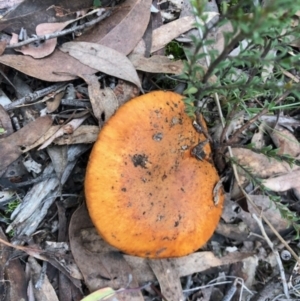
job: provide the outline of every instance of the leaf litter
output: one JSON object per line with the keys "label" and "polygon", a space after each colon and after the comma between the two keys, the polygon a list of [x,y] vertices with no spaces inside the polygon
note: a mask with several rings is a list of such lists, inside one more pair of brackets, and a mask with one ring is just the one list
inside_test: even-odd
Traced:
{"label": "leaf litter", "polygon": [[[25,243],[30,247],[18,248],[29,255],[25,260],[26,272],[18,260],[9,261],[9,270],[6,265],[11,248],[2,259],[1,267],[9,271],[1,283],[0,290],[6,290],[5,281],[10,281],[11,286],[6,300],[16,300],[29,298],[39,300],[79,300],[83,298],[82,283],[86,286],[91,294],[84,299],[89,301],[101,298],[107,300],[149,300],[161,295],[169,300],[184,300],[193,295],[193,289],[199,287],[193,298],[206,296],[207,300],[214,300],[214,292],[222,293],[220,289],[201,288],[201,277],[208,279],[212,276],[224,280],[221,272],[229,276],[229,267],[253,289],[255,272],[259,267],[259,261],[266,262],[272,260],[259,236],[261,231],[251,215],[257,213],[251,204],[240,198],[239,191],[228,196],[220,224],[210,243],[202,251],[180,258],[152,260],[126,255],[107,245],[96,232],[83,205],[79,206],[82,201],[82,180],[87,158],[86,154],[104,124],[122,104],[139,94],[143,86],[150,90],[156,86],[144,76],[149,74],[180,74],[184,69],[183,61],[174,61],[163,55],[144,56],[147,51],[140,53],[131,53],[142,39],[155,53],[159,50],[161,55],[166,44],[194,27],[194,19],[191,14],[165,24],[145,34],[151,15],[150,11],[151,1],[128,0],[114,7],[112,15],[80,35],[71,42],[53,38],[44,44],[45,52],[35,48],[35,59],[26,55],[14,55],[3,48],[0,63],[24,73],[23,80],[38,88],[37,80],[49,82],[74,81],[74,96],[70,100],[72,105],[67,107],[64,88],[55,101],[37,100],[28,103],[29,107],[17,106],[9,107],[10,115],[0,106],[0,126],[4,131],[0,136],[1,161],[0,198],[9,201],[15,196],[22,199],[14,208],[9,220],[4,218],[7,233],[12,233],[11,240],[20,246]],[[75,0],[71,5],[68,1],[37,4],[27,0],[19,8],[9,15],[0,24],[8,32],[19,32],[21,25],[34,34],[36,28],[44,27],[40,34],[61,30],[70,23],[77,21],[76,14],[85,14],[84,8],[91,7],[92,3],[81,4]],[[247,167],[256,178],[261,179],[264,186],[273,191],[281,192],[284,196],[291,188],[299,199],[299,168],[258,153],[251,149],[233,148],[234,155],[239,165]],[[288,155],[298,161],[300,153],[299,142],[293,130],[299,126],[299,121],[289,116],[262,116],[261,120],[267,121],[268,127],[261,127],[256,145],[258,149],[269,143],[266,139],[266,132],[278,150],[278,155]],[[269,197],[259,191],[252,199],[280,233],[289,233],[288,223],[280,214],[280,210],[271,204]],[[231,28],[222,28],[214,36],[216,42],[214,47],[223,50],[225,32]],[[237,121],[231,121],[230,135],[243,125],[245,113],[241,112]],[[245,188],[255,189],[248,180],[247,169],[239,168]],[[44,271],[54,267],[59,274],[58,289],[53,283],[53,274]],[[22,165],[26,171],[11,168],[13,164]],[[272,229],[266,226],[267,235],[274,239]],[[5,187],[13,187],[12,192],[6,194]],[[210,13],[208,22],[219,14]],[[86,97],[90,101],[88,106],[81,99]],[[1,210],[7,208],[7,203],[3,202]],[[215,130],[215,136],[221,135],[221,131]],[[37,251],[29,249],[37,244]],[[26,126],[25,118],[31,120]],[[16,282],[16,275],[22,278]],[[187,8],[187,0],[182,5]],[[177,14],[177,6],[172,4]],[[51,49],[47,45],[50,41]],[[3,232],[1,238],[5,240]]]}

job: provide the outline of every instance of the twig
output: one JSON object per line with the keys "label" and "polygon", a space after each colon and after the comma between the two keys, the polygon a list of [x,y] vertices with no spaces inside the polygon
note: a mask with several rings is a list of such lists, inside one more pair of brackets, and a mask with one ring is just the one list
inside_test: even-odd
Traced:
{"label": "twig", "polygon": [[7,111],[11,110],[15,108],[25,104],[29,104],[33,103],[40,98],[59,89],[63,88],[66,84],[65,82],[63,83],[61,83],[53,85],[44,89],[39,90],[35,92],[29,94],[9,104],[4,106],[4,109]]}
{"label": "twig", "polygon": [[286,297],[289,299],[290,297],[289,293],[286,279],[284,270],[280,256],[277,250],[274,249],[274,245],[271,241],[266,233],[261,219],[256,216],[256,214],[252,214],[253,217],[256,221],[261,231],[264,238],[268,244],[270,248],[275,255],[281,278],[283,286],[283,289]]}
{"label": "twig", "polygon": [[111,15],[111,10],[106,10],[103,14],[91,21],[84,24],[80,25],[64,30],[41,36],[36,36],[32,38],[30,38],[22,42],[11,44],[13,45],[8,45],[7,44],[6,49],[16,48],[27,45],[34,42],[43,41],[63,36],[74,32],[77,31],[83,30],[92,26],[98,23]]}

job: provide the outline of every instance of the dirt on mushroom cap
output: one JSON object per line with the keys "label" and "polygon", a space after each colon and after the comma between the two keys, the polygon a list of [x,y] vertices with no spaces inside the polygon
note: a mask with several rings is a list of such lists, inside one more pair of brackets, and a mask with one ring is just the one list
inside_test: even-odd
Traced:
{"label": "dirt on mushroom cap", "polygon": [[[212,164],[207,160],[200,161],[191,156],[191,149],[199,143],[205,140],[204,135],[197,133],[192,124],[192,120],[184,113],[184,104],[180,95],[172,92],[155,91],[136,98],[123,105],[102,129],[92,151],[88,165],[85,183],[85,192],[89,213],[94,224],[101,236],[110,244],[124,252],[133,255],[152,258],[159,258],[183,256],[199,249],[212,235],[218,223],[222,210],[224,196],[220,190],[219,203],[215,205],[213,199],[213,190],[219,179],[217,172]],[[210,146],[206,143],[204,150],[206,154],[211,154]]]}

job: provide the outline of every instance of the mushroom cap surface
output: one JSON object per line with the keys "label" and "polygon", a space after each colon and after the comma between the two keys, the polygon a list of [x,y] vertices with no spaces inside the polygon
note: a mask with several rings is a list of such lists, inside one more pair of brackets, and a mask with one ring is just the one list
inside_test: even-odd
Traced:
{"label": "mushroom cap surface", "polygon": [[[101,131],[91,153],[87,169],[85,184],[85,193],[88,210],[93,223],[104,240],[125,253],[142,257],[155,258],[177,257],[186,255],[195,251],[205,244],[213,233],[219,221],[222,211],[224,197],[222,189],[218,192],[218,203],[214,202],[213,190],[219,180],[218,174],[213,164],[208,160],[197,160],[190,152],[198,143],[203,142],[206,138],[195,130],[190,119],[185,112],[185,108],[181,95],[171,92],[156,91],[134,98],[125,104],[110,118]],[[204,153],[208,155],[212,152],[209,143],[204,146]]]}

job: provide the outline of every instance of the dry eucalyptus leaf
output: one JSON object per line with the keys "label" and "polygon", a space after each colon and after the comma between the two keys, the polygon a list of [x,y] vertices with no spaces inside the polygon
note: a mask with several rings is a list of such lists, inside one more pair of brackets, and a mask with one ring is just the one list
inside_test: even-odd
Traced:
{"label": "dry eucalyptus leaf", "polygon": [[299,182],[300,176],[300,170],[298,169],[280,176],[267,179],[263,181],[263,185],[269,189],[273,191],[280,192],[286,191],[290,189],[294,189],[294,191],[298,199],[299,198],[300,200],[300,180]]}
{"label": "dry eucalyptus leaf", "polygon": [[171,22],[161,26],[153,31],[152,42],[151,53],[157,51],[162,48],[174,39],[178,37],[180,35],[186,32],[195,27],[195,18],[192,16],[187,16]]}
{"label": "dry eucalyptus leaf", "polygon": [[0,170],[2,170],[6,168],[21,155],[23,151],[22,148],[30,145],[37,141],[51,126],[52,122],[51,116],[43,116],[45,117],[40,117],[25,126],[18,131],[5,138],[0,140],[0,147],[1,151]]}
{"label": "dry eucalyptus leaf", "polygon": [[149,264],[155,275],[159,283],[162,295],[168,300],[181,301],[185,300],[183,295],[181,283],[176,270],[175,271],[174,266],[169,259],[158,259],[156,260],[148,260]]}
{"label": "dry eucalyptus leaf", "polygon": [[[135,84],[141,89],[141,84],[138,76],[136,71],[134,67],[127,57],[121,53],[105,46],[93,43],[83,42],[68,42],[61,46],[60,50],[67,53],[71,56],[77,59],[82,63],[98,70],[106,74],[131,82]],[[84,73],[80,73],[77,75],[81,75]]]}
{"label": "dry eucalyptus leaf", "polygon": [[182,61],[181,60],[175,61],[170,60],[168,57],[164,56],[154,55],[148,58],[144,57],[143,55],[137,54],[132,54],[128,57],[132,63],[137,70],[146,72],[155,73],[164,73],[175,74],[177,75],[182,73],[183,71],[184,65]]}
{"label": "dry eucalyptus leaf", "polygon": [[19,71],[28,75],[45,81],[52,82],[56,82],[72,80],[77,78],[77,74],[93,74],[98,71],[85,65],[81,63],[74,58],[56,49],[51,55],[46,57],[42,59],[35,59],[29,56],[15,55],[4,55],[0,56],[0,63],[11,67]]}
{"label": "dry eucalyptus leaf", "polygon": [[278,125],[274,129],[270,129],[268,130],[271,137],[274,143],[279,149],[278,155],[279,154],[287,154],[293,157],[295,157],[299,156],[300,152],[300,144],[294,135],[288,130],[285,127]]}
{"label": "dry eucalyptus leaf", "polygon": [[91,105],[92,103],[93,112],[95,116],[98,120],[100,125],[105,121],[111,117],[118,107],[118,101],[115,95],[111,89],[107,88],[101,89],[99,81],[97,76],[92,74],[93,75],[80,75],[85,81],[88,85],[88,89]]}
{"label": "dry eucalyptus leaf", "polygon": [[232,150],[234,158],[242,165],[249,168],[254,176],[262,178],[272,177],[273,176],[290,172],[295,169],[300,169],[296,166],[291,168],[289,164],[285,162],[280,162],[272,158],[267,157],[267,156],[262,154],[256,153],[251,150],[243,148],[233,148]]}

